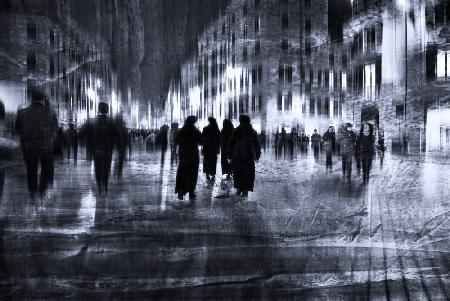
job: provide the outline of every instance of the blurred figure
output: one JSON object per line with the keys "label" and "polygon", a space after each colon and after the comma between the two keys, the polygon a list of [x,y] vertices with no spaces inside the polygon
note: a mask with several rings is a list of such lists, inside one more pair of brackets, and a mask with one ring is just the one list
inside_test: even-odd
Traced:
{"label": "blurred figure", "polygon": [[70,160],[71,154],[73,151],[74,165],[78,164],[77,163],[78,143],[78,132],[73,123],[69,123],[69,128],[66,132],[65,136],[67,140],[67,154],[68,160]]}
{"label": "blurred figure", "polygon": [[248,196],[248,191],[253,191],[255,176],[255,161],[259,160],[261,154],[261,150],[256,131],[251,127],[250,118],[246,115],[242,115],[239,117],[240,125],[234,130],[230,140],[228,154],[231,156],[233,169],[234,186],[237,190],[237,195],[244,197]]}
{"label": "blurred figure", "polygon": [[230,156],[228,153],[228,147],[230,139],[234,129],[234,127],[230,119],[225,119],[223,122],[223,126],[222,130],[220,134],[221,154],[221,161],[222,175],[226,175],[227,179],[230,179],[232,174],[232,168],[231,164],[228,159]]}
{"label": "blurred figure", "polygon": [[[54,147],[55,137],[58,127],[58,122],[56,114],[51,108],[45,105],[46,96],[40,91],[34,90],[32,94],[32,102],[30,106],[24,109],[19,111],[16,118],[15,127],[20,137],[23,154],[25,160],[27,171],[28,189],[33,199],[38,190],[42,197],[49,185],[52,185],[54,172]],[[37,180],[38,172],[38,167],[39,163],[41,167],[41,171],[39,183],[39,189]]]}
{"label": "blurred figure", "polygon": [[99,194],[102,195],[103,191],[106,196],[108,190],[108,183],[111,166],[113,150],[114,146],[117,142],[117,131],[113,120],[108,115],[109,107],[107,103],[101,102],[98,105],[98,114],[92,127],[92,139],[91,143],[94,160],[95,175]]}
{"label": "blurred figure", "polygon": [[363,173],[363,183],[368,185],[370,171],[374,152],[374,144],[373,125],[369,123],[363,123],[360,130],[359,141],[359,154],[361,162]]}
{"label": "blurred figure", "polygon": [[311,137],[311,146],[313,149],[314,153],[314,157],[317,162],[319,158],[319,151],[321,139],[321,136],[317,133],[317,129],[314,129],[314,132]]}
{"label": "blurred figure", "polygon": [[204,158],[203,167],[203,171],[206,175],[208,181],[214,182],[215,178],[217,162],[217,157],[220,151],[220,132],[215,118],[209,116],[208,120],[210,124],[204,128],[202,133],[203,143],[203,154]]}
{"label": "blurred figure", "polygon": [[341,151],[342,163],[343,179],[347,178],[349,182],[351,181],[352,163],[352,158],[354,154],[355,150],[356,135],[352,130],[352,123],[346,123],[341,130],[339,143],[341,148],[340,151]]}
{"label": "blurred figure", "polygon": [[171,158],[175,157],[176,155],[176,142],[175,144],[176,137],[178,133],[179,127],[178,123],[172,123],[171,126],[170,130],[169,139],[171,150]]}
{"label": "blurred figure", "polygon": [[197,116],[188,116],[184,125],[178,132],[175,142],[178,148],[179,163],[176,178],[176,182],[175,193],[177,193],[180,200],[184,198],[185,194],[189,192],[189,197],[192,201],[196,197],[195,192],[198,177],[199,161],[199,152],[198,147],[201,142],[202,137],[200,131],[194,126],[197,121]]}
{"label": "blurred figure", "polygon": [[324,134],[322,138],[324,142],[324,147],[326,154],[326,171],[330,170],[332,173],[332,155],[335,150],[336,140],[335,128],[332,126],[330,126]]}
{"label": "blurred figure", "polygon": [[118,177],[121,178],[122,176],[123,168],[127,151],[127,148],[130,147],[128,135],[128,131],[126,127],[125,122],[122,115],[118,115],[115,120],[116,128],[117,139],[116,142],[118,149],[117,167],[116,172]]}
{"label": "blurred figure", "polygon": [[384,155],[386,150],[385,144],[384,131],[383,129],[379,129],[378,134],[378,148],[380,160],[380,168],[383,168]]}

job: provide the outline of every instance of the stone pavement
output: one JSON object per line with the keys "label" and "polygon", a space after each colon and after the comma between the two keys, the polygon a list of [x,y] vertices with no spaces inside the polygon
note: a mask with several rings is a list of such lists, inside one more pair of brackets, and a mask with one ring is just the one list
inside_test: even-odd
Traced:
{"label": "stone pavement", "polygon": [[333,173],[325,173],[324,154],[317,163],[310,153],[289,155],[277,159],[270,150],[257,165],[255,192],[245,199],[235,196],[231,181],[221,180],[219,174],[214,185],[208,185],[204,176],[200,175],[196,203],[179,202],[174,194],[176,163],[169,155],[135,153],[127,163],[122,180],[112,176],[109,197],[97,197],[92,165],[85,161],[79,161],[77,167],[62,161],[56,164],[55,186],[45,199],[32,201],[27,197],[24,167],[19,161],[5,169],[4,191],[0,204],[0,298],[23,299],[31,298],[110,299],[249,299],[391,300],[448,300],[450,296],[450,258],[449,251],[450,205],[450,161],[424,157],[399,157],[386,153],[382,169],[378,158],[374,161],[371,182],[366,188],[354,168],[352,183],[343,183],[336,156]]}

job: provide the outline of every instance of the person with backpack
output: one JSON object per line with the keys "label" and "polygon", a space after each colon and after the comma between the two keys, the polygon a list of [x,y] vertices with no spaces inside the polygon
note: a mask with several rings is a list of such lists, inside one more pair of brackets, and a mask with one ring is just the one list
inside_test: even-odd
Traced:
{"label": "person with backpack", "polygon": [[258,139],[258,135],[251,125],[249,116],[245,115],[241,115],[239,118],[240,125],[234,130],[229,143],[229,153],[233,170],[234,187],[236,188],[237,195],[244,197],[248,196],[248,191],[253,191],[255,176],[255,161],[259,160],[261,153],[261,148]]}

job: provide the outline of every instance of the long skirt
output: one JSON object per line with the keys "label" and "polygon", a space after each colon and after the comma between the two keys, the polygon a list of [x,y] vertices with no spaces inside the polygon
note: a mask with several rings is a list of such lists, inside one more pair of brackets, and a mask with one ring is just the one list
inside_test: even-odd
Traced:
{"label": "long skirt", "polygon": [[217,158],[217,154],[206,154],[204,155],[203,168],[203,172],[209,175],[214,175],[216,174]]}
{"label": "long skirt", "polygon": [[254,186],[255,174],[255,164],[253,160],[246,161],[233,161],[233,170],[234,188],[245,191],[253,191]]}
{"label": "long skirt", "polygon": [[180,160],[177,172],[176,178],[176,182],[175,193],[179,193],[184,194],[191,192],[195,192],[195,189],[197,184],[199,165],[199,159],[193,159],[191,160]]}

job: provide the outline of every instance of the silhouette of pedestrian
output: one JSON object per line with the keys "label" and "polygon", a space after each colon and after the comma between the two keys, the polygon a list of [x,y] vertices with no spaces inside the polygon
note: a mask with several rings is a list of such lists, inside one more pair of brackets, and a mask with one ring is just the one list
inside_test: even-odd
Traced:
{"label": "silhouette of pedestrian", "polygon": [[314,132],[311,137],[311,146],[313,149],[314,153],[314,157],[317,162],[319,158],[319,151],[321,139],[321,136],[317,133],[317,129],[314,129]]}
{"label": "silhouette of pedestrian", "polygon": [[231,136],[234,129],[234,127],[230,119],[225,119],[223,122],[223,127],[220,135],[221,151],[221,163],[222,173],[224,176],[225,174],[228,179],[231,177],[232,173],[232,168],[231,164],[228,159],[230,156],[228,152],[228,147]]}
{"label": "silhouette of pedestrian", "polygon": [[208,181],[214,182],[215,178],[217,162],[217,158],[220,151],[220,132],[215,118],[209,116],[208,120],[210,124],[204,128],[202,133],[203,143],[203,154],[204,158],[203,167],[203,171],[206,175]]}
{"label": "silhouette of pedestrian", "polygon": [[197,116],[188,116],[183,127],[178,132],[175,142],[178,148],[179,162],[176,178],[176,183],[175,192],[181,201],[184,197],[187,192],[191,200],[196,197],[195,192],[198,177],[199,163],[199,152],[198,147],[202,139],[200,131],[194,126],[197,120]]}
{"label": "silhouette of pedestrian", "polygon": [[108,115],[109,107],[107,103],[101,102],[98,105],[98,114],[92,127],[92,139],[91,143],[94,160],[94,164],[97,187],[100,195],[103,193],[106,195],[108,191],[108,183],[111,167],[112,157],[114,145],[117,143],[117,133],[114,121]]}
{"label": "silhouette of pedestrian", "polygon": [[326,169],[328,172],[328,170],[332,171],[332,155],[335,149],[336,141],[336,135],[335,130],[333,126],[330,126],[324,134],[322,138],[324,142],[324,147],[326,154]]}
{"label": "silhouette of pedestrian", "polygon": [[363,173],[363,184],[367,184],[369,180],[370,171],[374,152],[374,144],[373,125],[367,123],[363,123],[360,130],[359,141],[359,155],[361,162]]}
{"label": "silhouette of pedestrian", "polygon": [[[46,96],[40,91],[34,90],[32,93],[32,102],[30,106],[24,109],[19,111],[16,118],[15,127],[20,136],[22,149],[27,171],[28,189],[33,199],[38,190],[42,197],[53,181],[54,165],[54,145],[56,132],[58,128],[58,122],[56,114],[50,107],[46,105]],[[39,189],[37,180],[38,172],[38,166],[40,163],[41,169],[39,184]]]}
{"label": "silhouette of pedestrian", "polygon": [[75,166],[77,163],[78,143],[78,132],[73,123],[69,123],[69,128],[66,132],[67,148],[67,154],[68,160],[70,160],[71,154],[72,151],[73,153],[74,162]]}
{"label": "silhouette of pedestrian", "polygon": [[341,153],[342,163],[343,179],[347,178],[349,182],[351,181],[352,165],[352,158],[354,154],[355,150],[356,135],[352,130],[352,124],[347,123],[341,128],[340,139],[340,149]]}
{"label": "silhouette of pedestrian", "polygon": [[240,125],[234,130],[230,139],[228,152],[232,160],[234,185],[237,191],[237,195],[244,197],[248,195],[248,191],[253,191],[255,176],[255,161],[259,160],[261,154],[261,150],[256,131],[251,127],[250,118],[246,115],[242,115],[239,117]]}

